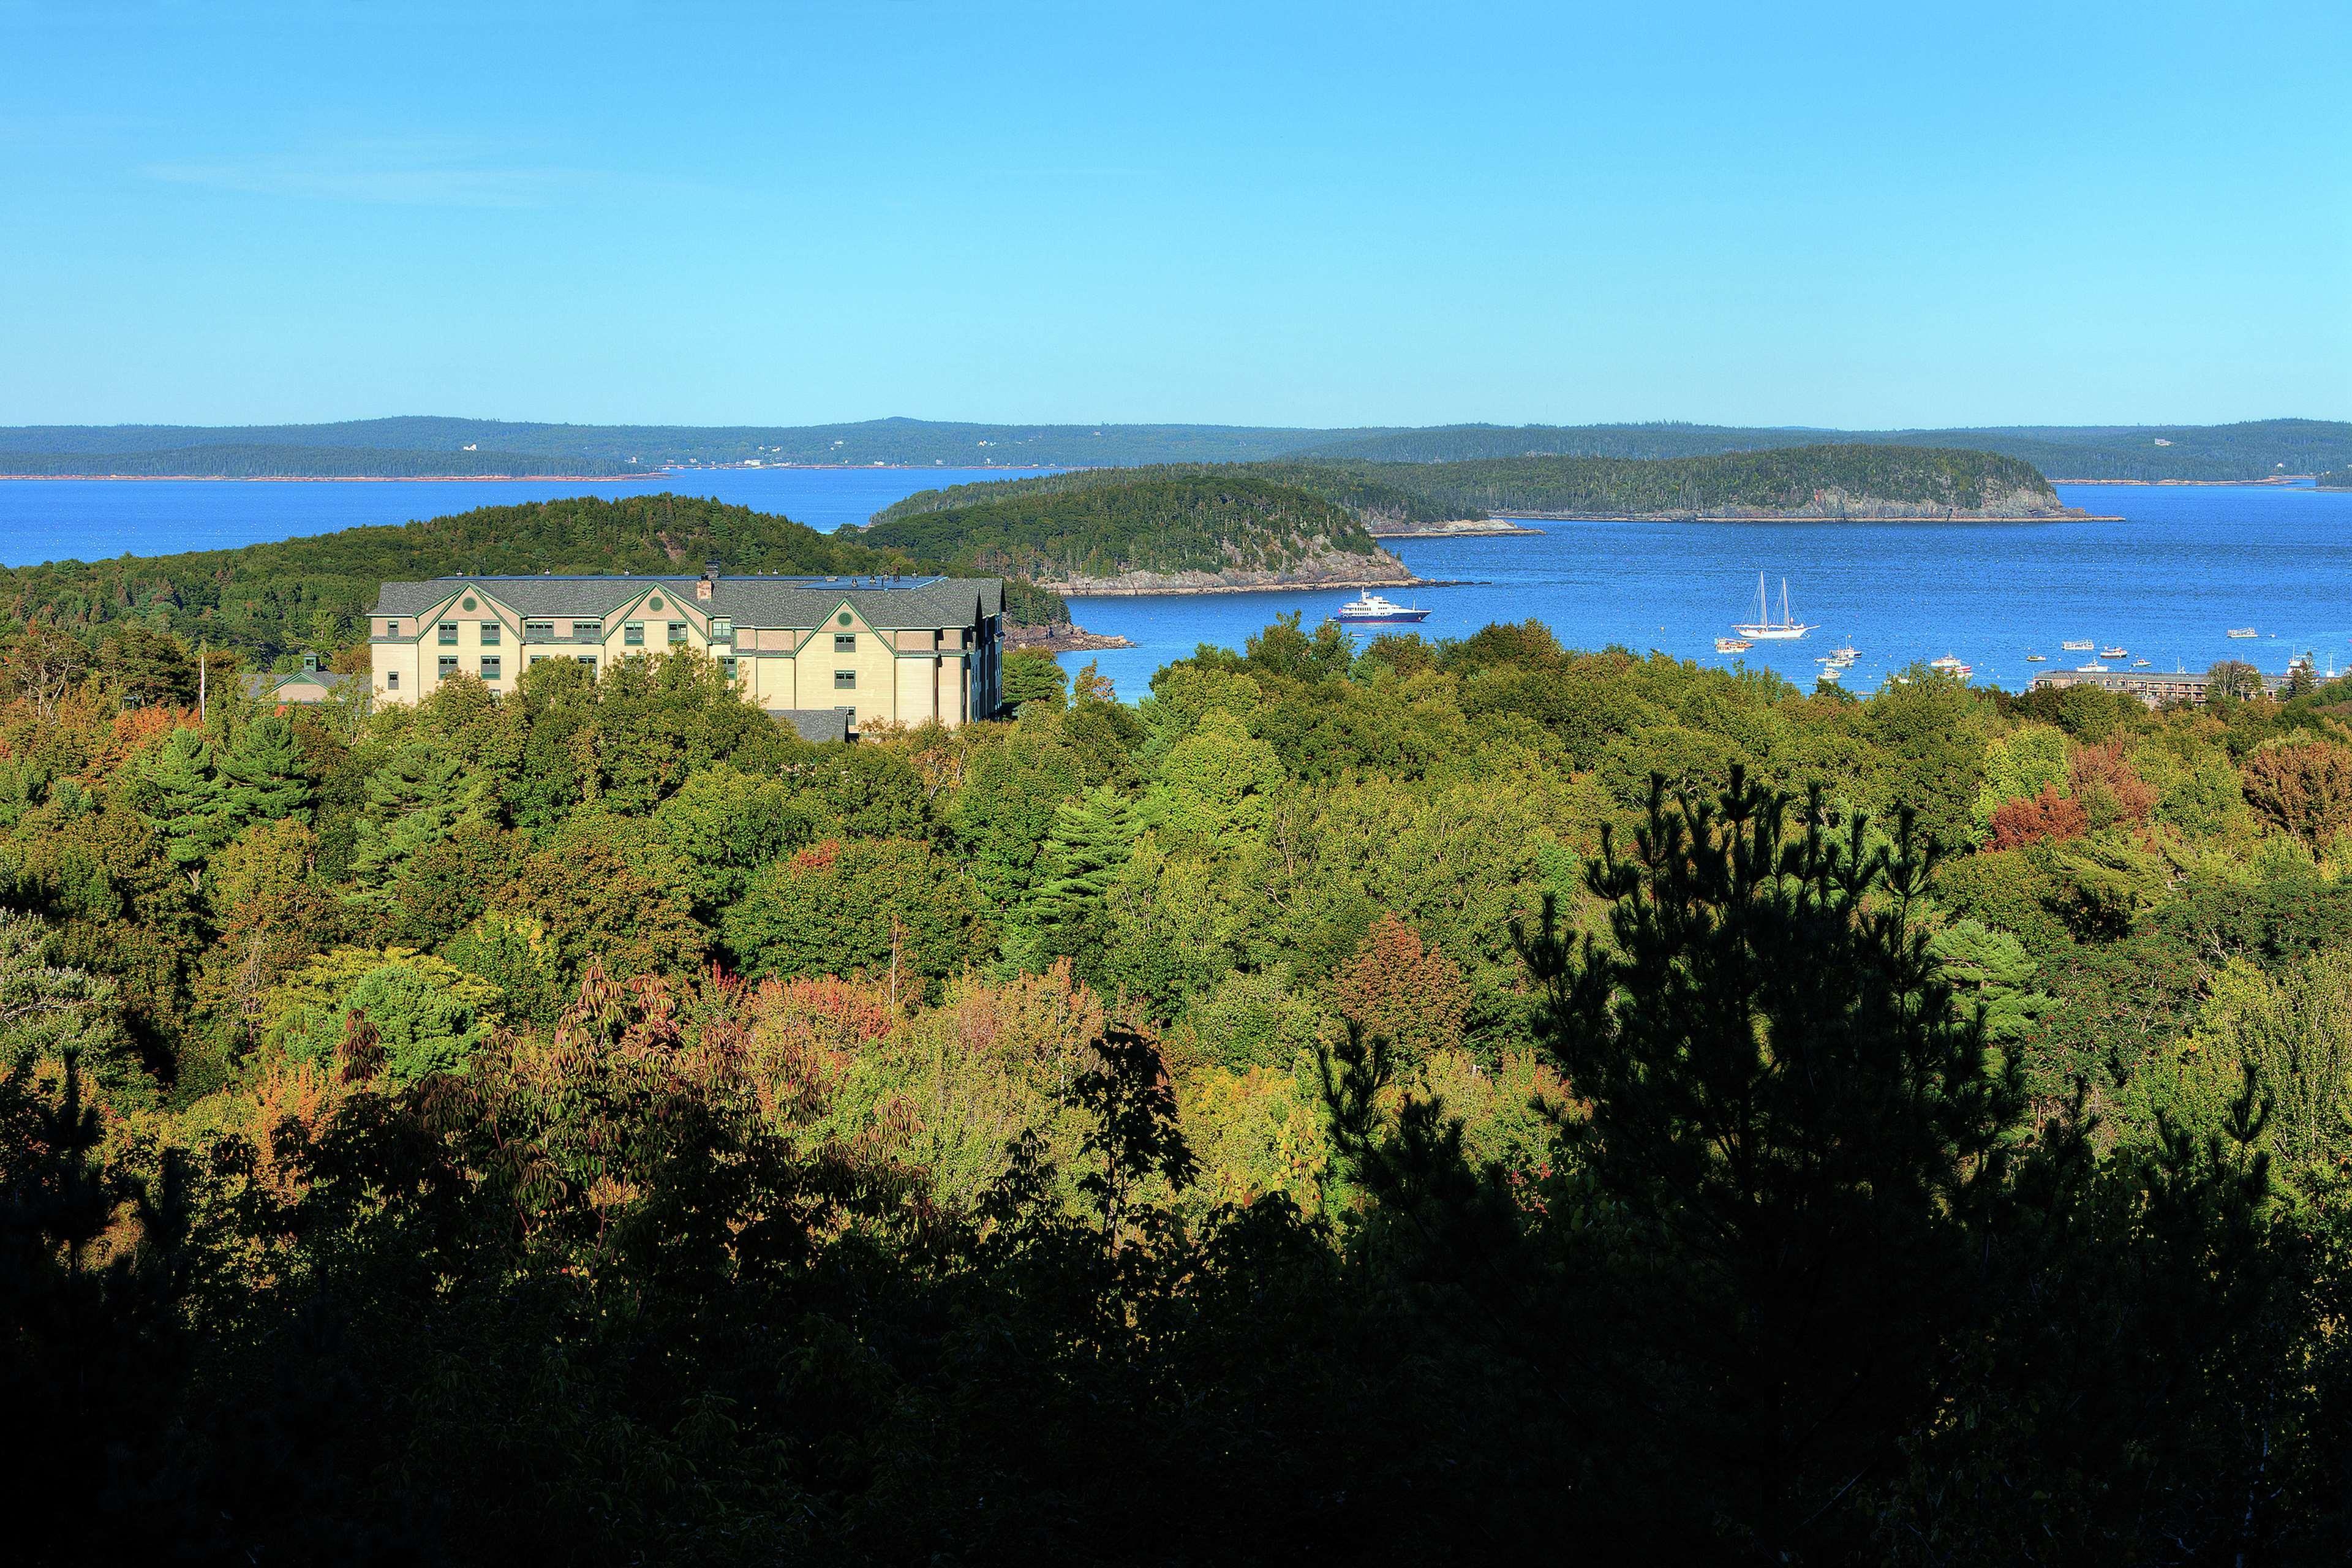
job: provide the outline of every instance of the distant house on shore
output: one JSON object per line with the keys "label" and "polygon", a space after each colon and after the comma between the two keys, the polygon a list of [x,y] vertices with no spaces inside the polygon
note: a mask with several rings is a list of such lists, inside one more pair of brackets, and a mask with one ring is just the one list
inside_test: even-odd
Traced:
{"label": "distant house on shore", "polygon": [[[2168,702],[2186,702],[2200,706],[2207,700],[2209,675],[2204,672],[2166,672],[2150,669],[2094,671],[2074,670],[2050,671],[2034,676],[2030,684],[2030,690],[2062,689],[2077,686],[2093,686],[2104,690],[2136,696],[2152,709]],[[2264,690],[2275,693],[2284,682],[2281,677],[2263,676]]]}
{"label": "distant house on shore", "polygon": [[625,659],[689,650],[708,655],[747,698],[810,739],[847,739],[861,723],[957,724],[994,716],[1001,705],[1003,581],[997,578],[726,576],[713,562],[700,577],[614,575],[458,576],[383,584],[370,619],[373,694],[376,702],[415,703],[459,674],[478,679],[495,693],[511,693],[525,668],[553,658],[600,672]]}
{"label": "distant house on shore", "polygon": [[300,669],[293,672],[263,672],[247,675],[243,680],[248,696],[257,701],[292,706],[323,703],[348,695],[353,688],[362,684],[360,677],[322,670],[316,653],[304,652]]}

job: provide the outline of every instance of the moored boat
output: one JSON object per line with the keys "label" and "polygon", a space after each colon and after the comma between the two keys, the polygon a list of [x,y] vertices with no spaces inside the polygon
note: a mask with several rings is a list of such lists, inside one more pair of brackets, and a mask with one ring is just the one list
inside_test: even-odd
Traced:
{"label": "moored boat", "polygon": [[2231,628],[2226,631],[2226,637],[2232,639],[2250,639],[2257,637],[2259,634],[2256,628],[2250,627]]}
{"label": "moored boat", "polygon": [[2096,643],[2092,639],[2071,639],[2062,641],[2062,651],[2088,651],[2094,648]]}
{"label": "moored boat", "polygon": [[1397,605],[1368,590],[1360,590],[1358,598],[1342,605],[1333,613],[1331,619],[1343,624],[1411,624],[1424,621],[1430,611]]}
{"label": "moored boat", "polygon": [[1949,654],[1930,661],[1927,667],[1939,673],[1965,679],[1972,674],[1972,667],[1953,655]]}
{"label": "moored boat", "polygon": [[1783,578],[1780,616],[1777,621],[1771,618],[1766,595],[1764,574],[1759,574],[1759,616],[1753,623],[1737,624],[1731,629],[1737,637],[1752,640],[1792,640],[1803,637],[1818,625],[1796,623],[1789,614],[1787,583]]}
{"label": "moored boat", "polygon": [[2128,650],[2119,646],[2112,645],[2098,650],[2097,657],[2102,659],[2119,659],[2128,657]]}
{"label": "moored boat", "polygon": [[2047,656],[2035,653],[2030,653],[2024,657],[2027,662],[2047,662]]}
{"label": "moored boat", "polygon": [[1748,651],[1753,645],[1748,639],[1732,637],[1719,637],[1715,639],[1715,649],[1721,653],[1737,653]]}

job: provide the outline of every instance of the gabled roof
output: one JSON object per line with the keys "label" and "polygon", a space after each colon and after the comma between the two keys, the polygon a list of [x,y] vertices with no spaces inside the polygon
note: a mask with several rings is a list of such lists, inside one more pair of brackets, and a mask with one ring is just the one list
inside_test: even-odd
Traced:
{"label": "gabled roof", "polygon": [[475,576],[382,584],[373,615],[403,617],[425,615],[469,587],[527,616],[602,618],[657,586],[682,605],[750,626],[814,629],[845,601],[869,625],[882,630],[965,626],[1002,613],[1002,579],[902,578],[898,579],[722,576],[715,580],[711,600],[698,600],[695,576]]}

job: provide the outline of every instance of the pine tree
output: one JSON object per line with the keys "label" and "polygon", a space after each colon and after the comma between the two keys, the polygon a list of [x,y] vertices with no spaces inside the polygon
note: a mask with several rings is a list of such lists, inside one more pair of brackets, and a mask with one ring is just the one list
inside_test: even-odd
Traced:
{"label": "pine tree", "polygon": [[234,744],[220,759],[217,771],[224,795],[224,810],[240,830],[254,821],[274,821],[288,817],[309,822],[312,792],[290,720],[273,712],[247,724]]}
{"label": "pine tree", "polygon": [[225,788],[216,770],[213,747],[201,731],[181,727],[149,758],[143,777],[152,799],[147,814],[165,838],[165,857],[173,865],[186,870],[192,884],[200,881],[203,863],[233,839],[240,825],[229,807]]}
{"label": "pine tree", "polygon": [[1929,1419],[1940,1356],[1969,1310],[1977,1247],[2001,1198],[2005,1139],[2022,1112],[2017,1068],[1996,1070],[1974,1020],[1962,1020],[1910,913],[1937,857],[1904,812],[1892,848],[1868,849],[1861,820],[1838,843],[1817,790],[1790,840],[1791,801],[1748,783],[1737,767],[1719,800],[1667,799],[1654,778],[1647,824],[1624,860],[1607,834],[1588,882],[1611,907],[1611,940],[1574,946],[1549,928],[1526,945],[1545,995],[1537,1037],[1590,1108],[1572,1151],[1626,1226],[1625,1249],[1644,1261],[1621,1321],[1591,1331],[1618,1336],[1663,1422],[1664,1453],[1683,1495],[1730,1521],[1756,1556],[1782,1562],[1847,1555],[1862,1525],[1837,1509],[1863,1476],[1899,1461],[1899,1435]]}
{"label": "pine tree", "polygon": [[1113,787],[1097,786],[1057,807],[1035,887],[1024,907],[1019,923],[1037,931],[1041,961],[1064,955],[1077,961],[1083,972],[1087,959],[1100,951],[1107,922],[1107,899],[1112,885],[1131,857],[1139,829],[1133,805]]}

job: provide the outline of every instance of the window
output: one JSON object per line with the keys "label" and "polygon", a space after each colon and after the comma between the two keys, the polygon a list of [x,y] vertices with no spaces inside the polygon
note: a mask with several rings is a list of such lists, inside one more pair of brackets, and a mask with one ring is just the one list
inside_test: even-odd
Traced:
{"label": "window", "polygon": [[737,679],[737,659],[732,657],[722,657],[719,661],[723,678],[730,681]]}
{"label": "window", "polygon": [[856,689],[856,672],[853,670],[835,670],[834,677],[834,688],[837,690]]}
{"label": "window", "polygon": [[576,663],[588,668],[593,671],[596,664],[596,660],[593,655],[574,656]]}
{"label": "window", "polygon": [[593,620],[584,621],[576,619],[570,622],[570,635],[575,639],[602,640],[603,622]]}
{"label": "window", "polygon": [[835,633],[834,639],[834,647],[836,654],[854,654],[857,647],[857,640],[855,634],[845,634]]}
{"label": "window", "polygon": [[396,619],[387,619],[383,626],[383,635],[388,637],[399,636],[400,622]]}
{"label": "window", "polygon": [[642,622],[630,622],[624,625],[624,644],[627,647],[643,647],[645,639],[645,629]]}
{"label": "window", "polygon": [[544,638],[551,638],[555,636],[553,620],[527,620],[524,624],[524,635],[527,640]]}
{"label": "window", "polygon": [[399,674],[398,670],[387,671],[386,679],[387,689],[395,690],[399,689]]}
{"label": "window", "polygon": [[733,637],[733,629],[731,619],[724,618],[714,618],[710,624],[710,636],[713,641],[731,641]]}
{"label": "window", "polygon": [[438,657],[437,670],[438,678],[445,680],[455,677],[458,672],[458,661],[456,656],[446,655]]}
{"label": "window", "polygon": [[671,620],[667,625],[667,643],[674,646],[687,643],[688,623]]}
{"label": "window", "polygon": [[489,647],[499,646],[502,638],[502,625],[495,621],[488,621],[481,624],[479,627],[479,642],[481,646]]}
{"label": "window", "polygon": [[439,624],[437,640],[440,645],[448,646],[455,646],[458,639],[458,632],[457,624],[454,622],[444,622]]}
{"label": "window", "polygon": [[500,656],[486,655],[479,659],[479,678],[486,682],[498,681],[502,676],[502,659]]}

